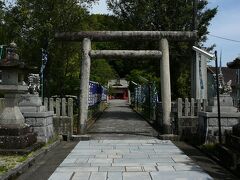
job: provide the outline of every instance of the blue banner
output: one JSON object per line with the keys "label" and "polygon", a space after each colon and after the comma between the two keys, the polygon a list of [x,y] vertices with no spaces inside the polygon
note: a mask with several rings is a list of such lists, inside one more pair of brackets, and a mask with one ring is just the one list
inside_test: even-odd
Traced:
{"label": "blue banner", "polygon": [[108,100],[107,99],[107,89],[102,86],[99,83],[91,81],[89,83],[89,94],[88,103],[89,101],[88,105],[91,106],[93,106],[100,103],[102,101]]}

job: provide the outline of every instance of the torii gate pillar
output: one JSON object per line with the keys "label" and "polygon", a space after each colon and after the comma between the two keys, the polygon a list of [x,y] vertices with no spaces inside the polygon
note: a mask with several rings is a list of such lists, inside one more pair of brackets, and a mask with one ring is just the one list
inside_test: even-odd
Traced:
{"label": "torii gate pillar", "polygon": [[160,40],[160,49],[162,52],[162,58],[160,61],[160,68],[161,94],[162,102],[163,116],[163,125],[162,123],[163,129],[163,133],[166,134],[170,134],[171,132],[171,126],[170,128],[171,122],[171,91],[170,74],[169,55],[169,49],[168,40],[165,38],[164,38]]}
{"label": "torii gate pillar", "polygon": [[83,46],[82,44],[82,54],[81,73],[80,89],[79,100],[79,109],[80,111],[79,116],[80,128],[80,132],[81,134],[85,134],[86,128],[86,124],[88,117],[88,99],[89,85],[90,73],[91,59],[89,53],[90,55],[91,47],[91,40],[88,38],[84,38],[82,42]]}

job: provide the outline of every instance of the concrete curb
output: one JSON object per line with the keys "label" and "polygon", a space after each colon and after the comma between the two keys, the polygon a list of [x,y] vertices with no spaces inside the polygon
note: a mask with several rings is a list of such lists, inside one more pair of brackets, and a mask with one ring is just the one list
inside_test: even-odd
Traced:
{"label": "concrete curb", "polygon": [[13,169],[12,169],[0,176],[0,179],[3,180],[15,179],[21,174],[22,174],[30,168],[34,163],[45,155],[60,143],[60,140],[57,140],[57,141],[50,145],[46,148],[42,147],[44,148],[37,150],[33,157],[30,158],[25,161],[24,162]]}

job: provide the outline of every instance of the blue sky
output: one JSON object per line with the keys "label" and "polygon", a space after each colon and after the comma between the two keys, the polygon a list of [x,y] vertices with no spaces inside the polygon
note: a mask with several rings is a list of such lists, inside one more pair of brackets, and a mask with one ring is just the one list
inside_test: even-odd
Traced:
{"label": "blue sky", "polygon": [[90,12],[96,14],[109,14],[110,13],[107,9],[106,0],[98,0],[98,3],[94,3],[96,4],[93,6],[94,7],[90,9]]}
{"label": "blue sky", "polygon": [[208,41],[206,42],[206,46],[212,44],[216,44],[216,50],[220,53],[221,50],[222,52],[222,62],[223,66],[225,66],[227,61],[228,62],[233,60],[237,57],[240,56],[240,22],[239,24],[240,14],[240,1],[238,0],[209,0],[209,7],[214,7],[218,6],[218,13],[215,17],[211,22],[211,26],[210,24],[209,29],[210,34],[239,41],[239,42],[233,42],[213,37],[212,36],[208,36]]}
{"label": "blue sky", "polygon": [[[218,13],[211,22],[211,24],[209,27],[209,31],[211,35],[219,36],[222,37],[235,40],[239,42],[233,42],[210,36],[208,36],[208,40],[204,45],[209,46],[213,44],[217,44],[216,45],[215,51],[216,49],[220,55],[221,50],[222,52],[222,65],[226,67],[226,63],[233,60],[238,56],[240,56],[240,5],[240,0],[208,0],[209,4],[208,7],[212,8],[213,7],[217,7],[218,5]],[[94,6],[91,10],[92,13],[96,13],[105,14],[109,13],[107,10],[106,4],[106,0],[99,0],[99,3]],[[209,63],[213,65],[215,64],[213,63]]]}

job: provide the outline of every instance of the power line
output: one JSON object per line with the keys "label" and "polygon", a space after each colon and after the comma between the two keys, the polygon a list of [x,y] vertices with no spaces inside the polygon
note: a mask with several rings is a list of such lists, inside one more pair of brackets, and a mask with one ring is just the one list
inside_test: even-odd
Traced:
{"label": "power line", "polygon": [[240,43],[240,40],[235,40],[223,37],[215,35],[209,34],[208,35],[210,36],[221,39],[234,42]]}

